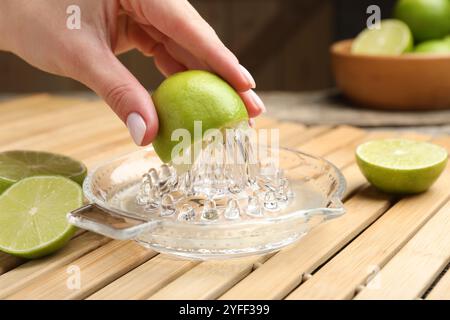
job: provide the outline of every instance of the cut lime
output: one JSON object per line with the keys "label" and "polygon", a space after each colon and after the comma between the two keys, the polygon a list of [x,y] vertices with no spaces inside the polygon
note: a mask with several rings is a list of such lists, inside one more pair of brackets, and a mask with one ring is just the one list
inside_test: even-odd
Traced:
{"label": "cut lime", "polygon": [[28,258],[37,258],[51,253],[62,247],[73,235],[76,229],[66,221],[66,214],[82,205],[83,199],[81,187],[71,180],[60,176],[37,176],[23,179],[6,190],[0,197],[0,250],[18,256]]}
{"label": "cut lime", "polygon": [[429,143],[403,139],[387,139],[370,141],[360,145],[356,150],[356,156],[358,165],[362,172],[369,182],[379,189],[388,193],[405,194],[409,194],[422,192],[428,189],[437,179],[446,167],[448,155],[446,150],[439,146]]}
{"label": "cut lime", "polygon": [[230,126],[244,120],[248,120],[248,115],[244,104],[237,92],[226,82],[215,74],[199,70],[191,70],[172,75],[159,86],[152,96],[159,117],[159,132],[153,143],[154,148],[159,157],[165,162],[169,162],[172,157],[172,149],[180,142],[172,139],[172,134],[177,129],[185,129],[189,132],[192,143],[201,138],[194,135],[194,121],[201,121],[202,134],[209,129],[218,129]]}
{"label": "cut lime", "polygon": [[353,42],[351,51],[355,54],[374,55],[400,55],[403,53],[411,51],[413,47],[413,40],[411,32],[408,26],[404,22],[397,20],[391,19],[381,21],[379,28],[367,29],[361,32]]}
{"label": "cut lime", "polygon": [[71,179],[81,185],[86,175],[87,171],[86,166],[82,163],[64,155],[54,154],[46,152],[16,150],[18,151],[8,151],[0,153],[0,194],[6,189],[14,183],[26,177],[42,175],[60,175]]}

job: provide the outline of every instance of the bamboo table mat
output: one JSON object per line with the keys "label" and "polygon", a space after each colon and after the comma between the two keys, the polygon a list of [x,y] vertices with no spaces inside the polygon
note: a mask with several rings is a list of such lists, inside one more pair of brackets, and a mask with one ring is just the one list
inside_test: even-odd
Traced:
{"label": "bamboo table mat", "polygon": [[[345,199],[346,215],[321,225],[293,245],[276,253],[231,260],[205,262],[182,260],[146,249],[131,241],[116,241],[88,232],[81,231],[61,250],[45,258],[29,261],[0,253],[0,299],[445,299],[450,298],[450,272],[446,272],[450,259],[450,168],[446,170],[439,180],[428,192],[415,196],[396,198],[377,192],[369,186],[355,164],[354,149],[357,144],[374,138],[402,136],[420,140],[430,140],[450,149],[450,136],[433,137],[411,132],[369,132],[350,126],[308,126],[262,117],[256,120],[257,128],[279,128],[281,145],[326,158],[341,169],[348,183]],[[33,149],[62,153],[81,160],[91,167],[104,160],[136,150],[124,126],[102,102],[41,94],[0,102],[0,150]],[[80,272],[79,286],[74,287],[69,284],[74,269]]]}

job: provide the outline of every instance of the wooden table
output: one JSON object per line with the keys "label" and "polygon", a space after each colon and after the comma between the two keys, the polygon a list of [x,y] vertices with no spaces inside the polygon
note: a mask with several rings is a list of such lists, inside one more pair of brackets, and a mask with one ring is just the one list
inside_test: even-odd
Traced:
{"label": "wooden table", "polygon": [[[354,162],[354,147],[361,142],[378,137],[406,136],[414,139],[434,141],[450,150],[450,136],[432,137],[415,133],[369,132],[350,126],[308,126],[261,117],[257,122],[258,127],[280,127],[281,144],[329,159],[343,171],[348,183],[345,204],[347,212],[344,216],[319,226],[297,243],[275,254],[225,261],[204,262],[181,260],[145,249],[130,241],[116,241],[88,232],[80,232],[60,251],[43,259],[26,261],[0,252],[0,298],[17,299],[291,299],[421,299],[450,298],[450,273],[445,271],[450,259],[450,170],[448,169],[434,186],[425,194],[397,199],[377,192],[368,186]],[[82,160],[90,167],[101,161],[138,149],[132,143],[124,126],[102,102],[40,94],[18,99],[11,99],[0,104],[0,146],[2,150],[17,149],[37,149],[63,153]],[[79,271],[79,289],[73,276]]]}

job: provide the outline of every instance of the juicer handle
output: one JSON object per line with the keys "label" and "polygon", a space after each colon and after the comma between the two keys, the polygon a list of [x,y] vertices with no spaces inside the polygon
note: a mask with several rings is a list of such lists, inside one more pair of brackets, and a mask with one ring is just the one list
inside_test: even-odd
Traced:
{"label": "juicer handle", "polygon": [[67,214],[67,218],[69,223],[78,227],[84,229],[118,240],[126,240],[133,239],[143,232],[151,230],[157,226],[158,222],[154,221],[147,221],[142,219],[127,217],[110,212],[94,204],[89,204],[72,211]]}

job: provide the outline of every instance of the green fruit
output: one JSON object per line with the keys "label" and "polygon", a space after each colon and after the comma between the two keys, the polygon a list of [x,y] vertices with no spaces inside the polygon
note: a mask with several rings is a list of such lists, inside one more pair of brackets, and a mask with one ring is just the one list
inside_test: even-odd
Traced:
{"label": "green fruit", "polygon": [[84,164],[67,156],[38,151],[25,151],[20,150],[16,151],[8,151],[0,153],[0,194],[14,183],[26,177],[42,175],[60,175],[71,179],[81,185],[87,173],[87,169]]}
{"label": "green fruit", "polygon": [[416,45],[415,52],[418,53],[424,53],[445,54],[450,54],[450,41],[440,40],[432,40],[421,43],[417,47]]}
{"label": "green fruit", "polygon": [[413,46],[413,40],[411,32],[406,24],[398,20],[382,20],[379,29],[366,29],[359,34],[352,44],[352,53],[356,54],[375,55],[398,55],[410,51]]}
{"label": "green fruit", "polygon": [[445,36],[444,41],[446,41],[450,46],[450,35],[446,37]]}
{"label": "green fruit", "polygon": [[394,17],[405,22],[410,28],[416,41],[420,42],[428,40],[441,38],[450,33],[450,0],[399,0],[394,9]]}
{"label": "green fruit", "polygon": [[23,179],[6,190],[0,197],[0,250],[18,256],[26,258],[38,258],[49,254],[61,248],[73,235],[76,229],[67,222],[66,216],[68,212],[82,206],[83,198],[81,187],[71,180],[60,176],[37,176]]}
{"label": "green fruit", "polygon": [[357,147],[356,152],[357,164],[368,181],[377,188],[385,192],[397,194],[410,194],[422,192],[428,189],[437,179],[446,167],[448,155],[446,150],[439,146],[429,143],[403,139],[381,139],[367,142]]}
{"label": "green fruit", "polygon": [[188,130],[191,136],[191,144],[203,137],[195,137],[194,130],[194,121],[201,121],[202,127],[202,132],[214,128],[218,129],[232,126],[244,120],[248,120],[248,115],[244,104],[240,97],[230,85],[219,77],[209,72],[197,70],[192,70],[175,74],[166,79],[157,89],[152,96],[159,117],[159,132],[152,145],[163,162],[170,162],[173,147],[177,145],[180,141],[172,141],[172,134],[174,130],[182,128]]}

